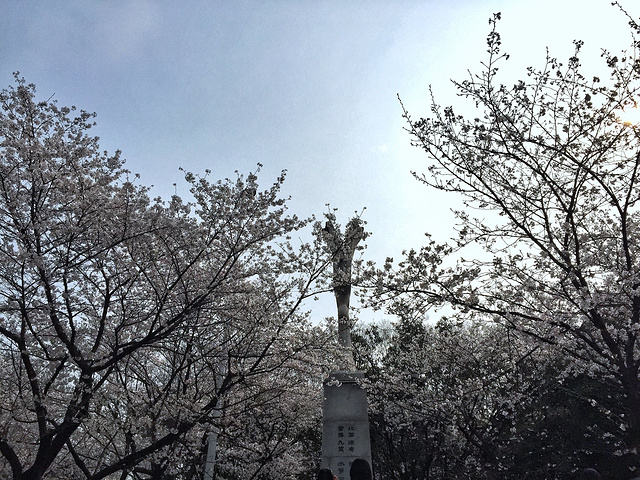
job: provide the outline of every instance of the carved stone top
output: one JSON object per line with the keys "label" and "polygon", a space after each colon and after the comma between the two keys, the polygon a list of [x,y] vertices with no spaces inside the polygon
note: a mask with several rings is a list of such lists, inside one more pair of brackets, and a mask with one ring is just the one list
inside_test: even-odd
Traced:
{"label": "carved stone top", "polygon": [[354,363],[351,348],[351,326],[349,318],[349,309],[351,290],[351,268],[353,259],[358,243],[367,236],[363,226],[363,221],[358,218],[351,219],[346,226],[344,236],[330,217],[323,228],[324,238],[333,260],[333,289],[336,300],[338,315],[338,336],[339,343],[346,351],[348,365],[344,367],[352,368]]}

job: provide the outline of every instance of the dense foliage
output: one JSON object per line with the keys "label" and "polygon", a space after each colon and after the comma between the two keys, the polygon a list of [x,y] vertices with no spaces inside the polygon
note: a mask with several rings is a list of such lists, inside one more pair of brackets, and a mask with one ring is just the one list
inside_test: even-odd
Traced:
{"label": "dense foliage", "polygon": [[575,478],[577,471],[586,466],[594,466],[616,478],[625,478],[628,466],[620,461],[624,442],[608,433],[618,427],[611,415],[620,401],[598,380],[572,372],[571,365],[558,350],[541,346],[529,337],[501,325],[455,324],[445,320],[432,324],[418,320],[406,319],[393,324],[374,324],[358,331],[354,338],[357,364],[366,371],[369,396],[372,446],[376,478],[393,480],[526,478],[531,479]]}

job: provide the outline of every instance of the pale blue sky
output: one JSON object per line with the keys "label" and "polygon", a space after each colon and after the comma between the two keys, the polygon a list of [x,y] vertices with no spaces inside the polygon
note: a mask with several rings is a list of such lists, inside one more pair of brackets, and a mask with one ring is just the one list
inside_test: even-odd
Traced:
{"label": "pale blue sky", "polygon": [[[216,179],[254,170],[258,162],[264,165],[260,178],[266,188],[283,168],[288,170],[285,193],[292,196],[291,208],[298,215],[323,214],[327,202],[338,209],[343,224],[353,212],[367,208],[364,217],[373,234],[366,257],[379,261],[409,247],[419,247],[425,231],[444,241],[451,233],[448,199],[433,193],[413,179],[408,171],[421,168],[422,154],[409,146],[396,93],[415,116],[428,115],[428,85],[432,83],[441,104],[453,101],[448,78],[462,78],[468,69],[477,70],[486,48],[487,20],[493,12],[502,11],[503,48],[512,54],[510,64],[519,75],[529,63],[541,67],[547,45],[559,58],[570,55],[573,38],[583,38],[596,59],[602,45],[616,51],[630,44],[625,19],[605,0],[563,0],[283,1],[32,1],[4,0],[0,7],[0,89],[12,83],[12,72],[20,71],[27,81],[36,84],[41,99],[55,94],[58,103],[96,112],[101,146],[110,151],[121,149],[131,171],[141,174],[143,183],[156,185],[154,193],[169,196],[178,182],[178,194],[187,194],[179,168],[200,173],[209,168]],[[634,0],[627,7],[633,15],[640,15]]]}

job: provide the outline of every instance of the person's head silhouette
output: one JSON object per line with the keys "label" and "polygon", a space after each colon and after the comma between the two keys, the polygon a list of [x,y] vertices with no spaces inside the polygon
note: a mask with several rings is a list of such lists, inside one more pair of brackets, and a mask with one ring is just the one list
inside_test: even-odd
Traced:
{"label": "person's head silhouette", "polygon": [[598,471],[592,468],[587,468],[582,471],[580,475],[580,480],[601,480],[601,476],[598,472]]}
{"label": "person's head silhouette", "polygon": [[372,480],[372,472],[368,462],[364,459],[359,458],[354,460],[351,466],[350,471],[350,480]]}
{"label": "person's head silhouette", "polygon": [[334,476],[331,470],[327,468],[323,468],[318,471],[317,480],[334,480]]}

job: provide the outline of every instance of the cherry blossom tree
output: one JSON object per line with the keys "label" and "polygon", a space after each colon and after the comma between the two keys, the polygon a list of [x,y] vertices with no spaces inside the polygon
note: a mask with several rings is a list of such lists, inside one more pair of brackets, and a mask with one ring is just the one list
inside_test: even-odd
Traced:
{"label": "cherry blossom tree", "polygon": [[[608,393],[606,397],[587,397],[593,411],[605,411],[608,420],[600,425],[606,435],[616,439],[621,447],[612,452],[608,462],[633,470],[639,468],[640,430],[640,349],[638,344],[640,327],[640,275],[638,225],[640,126],[625,122],[622,111],[636,107],[640,84],[640,60],[637,56],[639,25],[627,15],[633,37],[631,49],[618,55],[602,50],[603,75],[586,75],[581,64],[583,42],[575,41],[575,53],[564,63],[550,56],[541,69],[529,68],[525,78],[510,85],[501,82],[502,67],[509,58],[502,50],[496,15],[491,19],[487,59],[480,73],[454,84],[468,109],[441,108],[434,100],[430,118],[413,119],[406,110],[405,115],[415,145],[425,150],[429,163],[428,172],[415,175],[427,185],[463,197],[466,208],[457,212],[459,237],[453,245],[438,245],[432,242],[420,250],[409,250],[399,264],[390,259],[376,274],[372,304],[387,306],[392,313],[416,317],[430,308],[446,304],[455,307],[454,318],[498,322],[562,353],[568,365],[567,378],[593,379]],[[442,261],[458,253],[464,255],[472,245],[485,250],[472,260]]]}
{"label": "cherry blossom tree", "polygon": [[327,351],[335,350],[335,346],[316,348],[328,339],[326,328],[315,326],[295,334],[313,340],[305,350],[305,355],[288,361],[286,366],[252,379],[252,385],[246,385],[226,397],[220,434],[220,446],[222,453],[217,470],[224,480],[264,480],[274,478],[292,479],[305,478],[319,469],[322,424],[322,386],[323,372],[327,374],[332,366]]}
{"label": "cherry blossom tree", "polygon": [[377,478],[395,480],[468,478],[485,479],[501,478],[570,479],[575,477],[575,472],[586,465],[608,465],[606,472],[618,479],[626,473],[610,462],[624,442],[605,433],[612,427],[606,413],[591,407],[590,401],[596,398],[600,405],[612,407],[616,402],[598,380],[566,375],[568,363],[559,350],[539,344],[530,337],[505,326],[491,323],[457,323],[445,319],[436,323],[404,318],[386,325],[373,324],[355,332],[354,341],[357,365],[367,372],[366,386],[369,391],[373,455]]}
{"label": "cherry blossom tree", "polygon": [[[119,152],[112,155],[99,150],[98,139],[87,134],[95,115],[56,105],[55,101],[37,101],[35,88],[16,75],[16,85],[0,92],[0,388],[0,477],[23,480],[50,478],[195,478],[193,459],[202,453],[207,433],[220,424],[224,398],[238,391],[253,391],[253,397],[268,395],[269,384],[254,379],[276,376],[301,360],[319,338],[306,333],[309,319],[299,307],[323,278],[326,262],[312,245],[292,246],[290,236],[309,222],[287,214],[285,201],[278,196],[284,174],[268,189],[260,190],[256,173],[214,182],[203,176],[185,173],[194,201],[149,199],[149,190],[127,171]],[[252,396],[238,393],[237,397],[248,403]]]}

